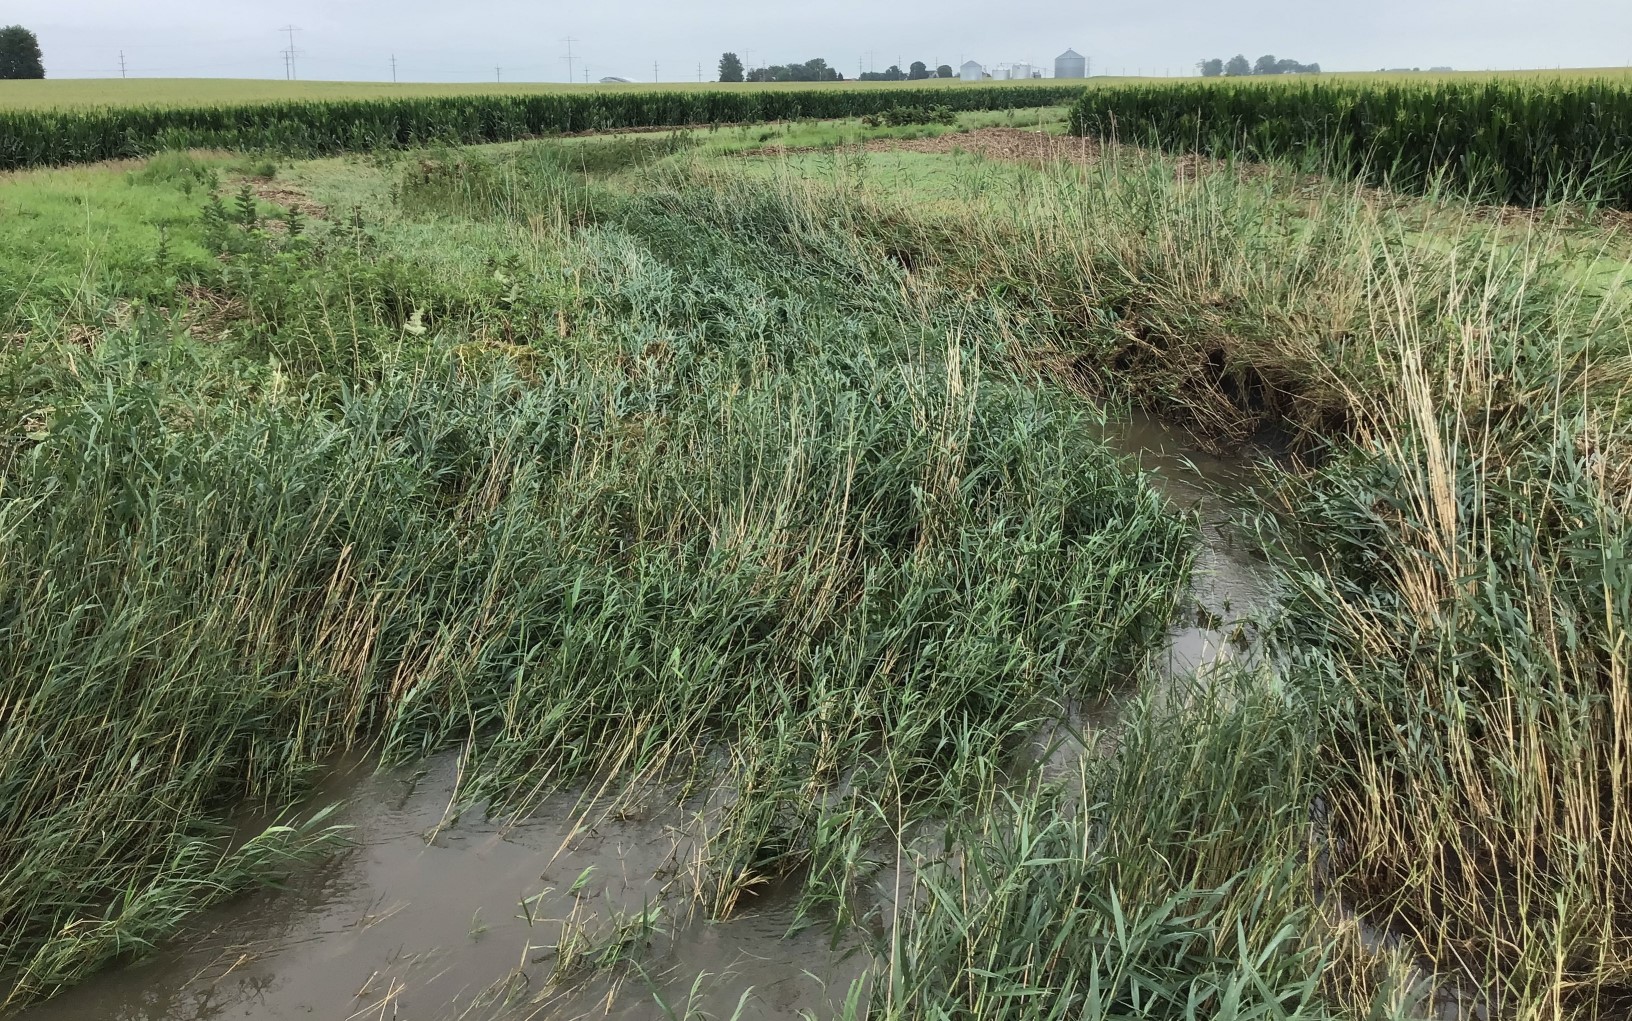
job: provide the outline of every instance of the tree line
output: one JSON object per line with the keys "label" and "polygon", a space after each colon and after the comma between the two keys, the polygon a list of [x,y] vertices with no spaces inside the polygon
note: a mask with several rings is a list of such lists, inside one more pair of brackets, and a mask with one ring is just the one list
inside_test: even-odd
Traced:
{"label": "tree line", "polygon": [[[738,55],[733,52],[725,52],[719,62],[719,82],[815,82],[844,80],[843,74],[829,65],[825,59],[817,58],[804,62],[747,69]],[[862,72],[858,79],[862,81],[885,81],[918,80],[955,77],[951,65],[943,64],[932,70],[924,61],[914,61],[905,72],[896,64],[881,72]]]}
{"label": "tree line", "polygon": [[905,73],[898,65],[891,65],[887,70],[880,72],[864,72],[859,75],[860,81],[881,81],[922,80],[936,78],[950,78],[955,76],[950,64],[942,64],[932,70],[924,61],[914,61]]}
{"label": "tree line", "polygon": [[1218,58],[1200,61],[1197,66],[1204,77],[1240,77],[1258,75],[1297,74],[1320,74],[1322,69],[1318,63],[1303,64],[1291,59],[1278,59],[1272,55],[1261,56],[1254,64],[1243,55],[1239,54],[1226,61]]}

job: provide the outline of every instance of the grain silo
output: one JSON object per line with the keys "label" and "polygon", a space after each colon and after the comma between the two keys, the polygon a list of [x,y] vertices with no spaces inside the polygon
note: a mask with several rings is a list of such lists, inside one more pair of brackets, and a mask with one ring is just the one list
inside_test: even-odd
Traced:
{"label": "grain silo", "polygon": [[984,73],[982,65],[975,61],[971,60],[962,64],[960,72],[960,80],[966,82],[977,82],[983,79]]}
{"label": "grain silo", "polygon": [[1087,59],[1072,49],[1068,49],[1055,60],[1055,78],[1066,79],[1082,79],[1087,77]]}
{"label": "grain silo", "polygon": [[1028,63],[1016,63],[1011,70],[1011,78],[1019,80],[1030,80],[1033,76],[1033,67]]}

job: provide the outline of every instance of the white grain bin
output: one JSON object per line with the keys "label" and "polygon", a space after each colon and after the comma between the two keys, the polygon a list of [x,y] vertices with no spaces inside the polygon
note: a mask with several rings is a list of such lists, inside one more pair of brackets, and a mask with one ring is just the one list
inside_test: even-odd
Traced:
{"label": "white grain bin", "polygon": [[1068,49],[1055,60],[1055,77],[1065,79],[1081,79],[1087,77],[1087,62],[1086,58],[1072,49]]}

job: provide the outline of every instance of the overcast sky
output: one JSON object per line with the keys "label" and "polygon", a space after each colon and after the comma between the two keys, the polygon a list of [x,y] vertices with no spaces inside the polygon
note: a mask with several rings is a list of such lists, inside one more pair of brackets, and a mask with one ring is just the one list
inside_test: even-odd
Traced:
{"label": "overcast sky", "polygon": [[1046,66],[1068,45],[1091,57],[1094,73],[1181,73],[1202,57],[1269,53],[1338,70],[1443,65],[1464,69],[1632,65],[1632,0],[1168,0],[1092,5],[1073,0],[606,0],[546,3],[510,0],[6,0],[0,21],[22,24],[39,34],[50,77],[116,76],[121,49],[133,76],[284,77],[285,25],[296,25],[297,73],[303,79],[390,80],[393,53],[402,81],[492,81],[499,65],[506,81],[563,81],[567,76],[565,37],[573,36],[576,79],[614,75],[643,79],[681,80],[712,76],[720,53],[730,48],[755,65],[822,56],[852,78],[863,64],[883,69],[897,60],[1009,62],[1027,60]]}

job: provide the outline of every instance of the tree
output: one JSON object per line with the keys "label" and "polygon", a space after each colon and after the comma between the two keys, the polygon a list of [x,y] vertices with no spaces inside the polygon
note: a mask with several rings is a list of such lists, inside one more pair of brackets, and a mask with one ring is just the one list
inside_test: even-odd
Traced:
{"label": "tree", "polygon": [[20,26],[0,27],[0,79],[44,79],[45,73],[40,46],[34,33]]}
{"label": "tree", "polygon": [[1214,58],[1199,62],[1197,66],[1203,77],[1221,77],[1225,72],[1225,65],[1222,59]]}
{"label": "tree", "polygon": [[921,61],[915,61],[910,65],[909,72],[909,79],[914,80],[923,80],[931,77],[931,74],[926,64]]}
{"label": "tree", "polygon": [[908,79],[908,74],[902,71],[898,65],[891,65],[885,72],[863,72],[858,78],[862,81],[898,81]]}
{"label": "tree", "polygon": [[1252,71],[1253,75],[1272,75],[1281,73],[1277,59],[1272,55],[1266,54],[1258,59]]}
{"label": "tree", "polygon": [[733,52],[725,52],[719,63],[719,82],[744,82],[744,69],[741,59]]}
{"label": "tree", "polygon": [[804,63],[756,68],[747,73],[746,79],[751,82],[814,82],[843,80],[843,76],[835,69],[829,66],[824,58],[816,58]]}
{"label": "tree", "polygon": [[794,65],[795,76],[794,81],[833,81],[842,80],[842,75],[835,69],[831,68],[823,58],[815,58],[802,65]]}
{"label": "tree", "polygon": [[937,68],[936,73],[937,77],[944,79],[949,79],[955,77],[953,69],[949,64],[942,64]]}
{"label": "tree", "polygon": [[1246,76],[1252,74],[1252,66],[1244,55],[1238,54],[1230,59],[1225,66],[1224,73],[1229,76]]}

